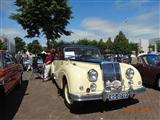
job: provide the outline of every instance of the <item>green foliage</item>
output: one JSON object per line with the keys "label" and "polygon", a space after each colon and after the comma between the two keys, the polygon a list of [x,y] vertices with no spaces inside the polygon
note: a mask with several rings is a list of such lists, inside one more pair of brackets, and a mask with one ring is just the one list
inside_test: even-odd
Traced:
{"label": "green foliage", "polygon": [[157,43],[157,51],[160,51],[160,43]]}
{"label": "green foliage", "polygon": [[24,51],[26,43],[24,42],[22,38],[18,37],[16,37],[14,38],[15,42],[15,45],[16,53],[19,51]]}
{"label": "green foliage", "polygon": [[99,47],[101,51],[104,51],[107,47],[106,43],[102,40],[104,39],[100,39],[98,43],[98,46],[96,47]]}
{"label": "green foliage", "polygon": [[71,7],[68,6],[67,1],[68,0],[16,0],[15,5],[18,7],[17,12],[17,13],[11,15],[10,18],[16,20],[27,32],[26,38],[27,37],[36,37],[44,34],[48,41],[51,40],[49,39],[54,40],[61,37],[61,35],[70,35],[71,33],[71,31],[67,31],[66,29],[66,25],[69,24],[69,20],[72,18],[71,13],[72,15]]}
{"label": "green foliage", "polygon": [[155,46],[153,45],[149,45],[148,49],[149,47],[149,51],[154,51],[155,50]]}
{"label": "green foliage", "polygon": [[131,50],[128,51],[138,51],[138,44],[136,43],[132,43],[132,41],[129,45],[129,49]]}
{"label": "green foliage", "polygon": [[115,37],[113,47],[115,53],[126,54],[126,53],[130,53],[129,44],[128,40],[125,36],[121,30],[118,35]]}
{"label": "green foliage", "polygon": [[4,42],[3,43],[1,39],[0,42],[0,50],[4,50],[5,49]]}
{"label": "green foliage", "polygon": [[42,52],[42,47],[39,42],[38,40],[33,40],[31,44],[30,42],[27,47],[29,52],[33,53],[34,54],[38,54]]}
{"label": "green foliage", "polygon": [[106,42],[106,49],[110,51],[111,52],[113,52],[113,43],[110,37],[109,37],[107,41]]}
{"label": "green foliage", "polygon": [[80,39],[82,40],[78,40],[76,43],[76,44],[83,45],[91,45],[91,41],[87,39]]}
{"label": "green foliage", "polygon": [[[53,48],[57,49],[60,46],[68,44],[73,45],[73,44],[84,45],[88,45],[98,47],[101,51],[102,53],[107,52],[119,54],[124,54],[131,53],[131,51],[136,51],[137,53],[138,49],[138,44],[136,43],[129,43],[128,40],[122,32],[120,31],[118,35],[115,38],[113,43],[110,37],[109,37],[107,41],[102,40],[104,39],[96,40],[85,39],[81,39],[77,41],[67,42],[62,41],[64,40],[58,41],[49,41],[48,48]],[[30,43],[29,45],[28,43],[28,47],[29,51],[33,53],[38,53],[36,52],[38,51],[34,52],[33,48],[34,49],[38,47],[31,45],[34,43]],[[41,47],[37,50],[39,50],[41,51],[42,50]],[[45,49],[47,48],[42,48]]]}

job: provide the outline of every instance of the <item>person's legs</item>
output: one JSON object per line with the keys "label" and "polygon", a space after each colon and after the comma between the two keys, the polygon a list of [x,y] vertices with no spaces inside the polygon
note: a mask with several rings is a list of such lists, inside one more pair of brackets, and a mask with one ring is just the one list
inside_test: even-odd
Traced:
{"label": "person's legs", "polygon": [[44,72],[44,81],[49,79],[50,66],[51,65],[45,65]]}
{"label": "person's legs", "polygon": [[31,70],[31,65],[29,63],[27,70],[27,71]]}

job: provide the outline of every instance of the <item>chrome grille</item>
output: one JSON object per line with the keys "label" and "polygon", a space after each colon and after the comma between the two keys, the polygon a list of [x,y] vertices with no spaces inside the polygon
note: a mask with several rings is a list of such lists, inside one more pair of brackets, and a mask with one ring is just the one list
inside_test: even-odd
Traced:
{"label": "chrome grille", "polygon": [[104,62],[102,62],[101,65],[103,76],[103,80],[105,81],[110,80],[110,82],[114,81],[115,80],[121,80],[121,74],[120,67],[119,63]]}
{"label": "chrome grille", "polygon": [[[119,63],[113,62],[115,63],[111,62],[102,62],[101,65],[103,76],[105,90],[110,90],[108,91],[112,90],[112,91],[116,90],[120,90],[121,88],[121,83],[120,85],[121,81],[121,72]],[[119,80],[120,87],[118,84],[116,84],[114,83],[118,83]],[[115,87],[116,86],[118,87]]]}

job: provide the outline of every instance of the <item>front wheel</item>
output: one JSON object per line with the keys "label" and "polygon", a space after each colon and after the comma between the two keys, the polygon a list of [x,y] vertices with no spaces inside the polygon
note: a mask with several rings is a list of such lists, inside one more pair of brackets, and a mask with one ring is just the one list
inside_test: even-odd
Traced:
{"label": "front wheel", "polygon": [[74,112],[72,113],[80,111],[82,106],[81,102],[77,102],[72,100],[69,94],[68,84],[66,83],[64,86],[64,90],[63,88],[64,92],[63,93],[64,97],[64,101],[66,105],[70,110],[70,112]]}
{"label": "front wheel", "polygon": [[69,94],[68,84],[66,83],[64,86],[64,101],[66,105],[70,110],[73,104],[73,102],[70,97]]}

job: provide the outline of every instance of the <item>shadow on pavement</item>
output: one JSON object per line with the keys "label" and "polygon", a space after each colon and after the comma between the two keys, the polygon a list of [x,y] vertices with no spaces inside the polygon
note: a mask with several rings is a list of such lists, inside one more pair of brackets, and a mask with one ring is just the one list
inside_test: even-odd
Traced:
{"label": "shadow on pavement", "polygon": [[107,102],[99,101],[90,101],[84,102],[79,106],[78,107],[80,108],[73,110],[75,111],[71,111],[71,113],[78,114],[85,114],[99,112],[111,111],[124,108],[131,105],[135,104],[139,102],[137,99],[130,99],[132,98],[124,100],[112,101],[105,101]]}
{"label": "shadow on pavement", "polygon": [[[100,100],[91,101],[79,102],[75,105],[77,106],[74,106],[74,108],[70,110],[71,113],[76,114],[85,114],[99,112],[110,111],[120,109],[126,107],[130,105],[136,104],[140,101],[139,100],[130,98],[128,99],[113,101],[108,101],[104,102]],[[59,95],[62,96],[62,90],[61,92],[59,88],[58,87],[58,86],[54,80],[52,80],[52,83],[56,85],[57,89]]]}
{"label": "shadow on pavement", "polygon": [[0,111],[1,111],[0,116],[0,120],[12,120],[14,117],[20,106],[24,96],[28,94],[25,94],[25,92],[27,88],[28,84],[28,80],[24,80],[23,79],[22,84],[20,88],[15,88],[15,90],[14,90],[4,98],[3,103],[0,107],[1,110]]}
{"label": "shadow on pavement", "polygon": [[143,83],[143,86],[147,88],[155,90],[160,90],[160,89],[158,89],[158,87],[154,85],[150,85],[145,83]]}

